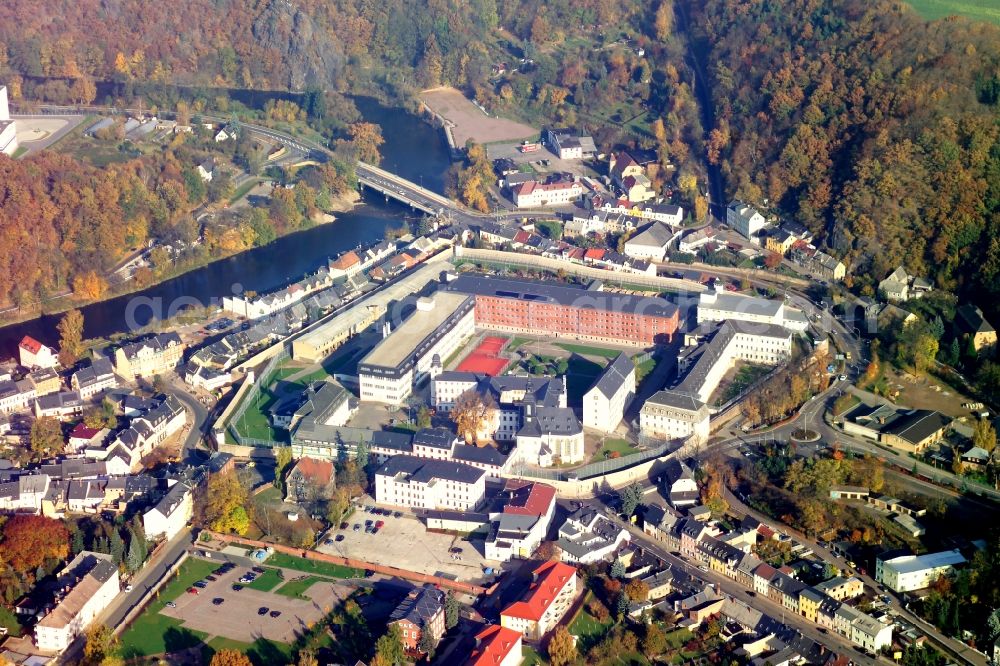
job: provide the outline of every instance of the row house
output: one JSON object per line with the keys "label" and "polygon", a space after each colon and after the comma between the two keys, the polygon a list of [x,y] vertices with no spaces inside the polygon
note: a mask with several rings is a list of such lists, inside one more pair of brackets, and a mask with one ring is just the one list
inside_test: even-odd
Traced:
{"label": "row house", "polygon": [[9,380],[0,381],[0,412],[8,413],[27,410],[36,398],[36,391],[31,382],[27,379]]}
{"label": "row house", "polygon": [[72,374],[70,384],[72,389],[78,391],[83,400],[88,400],[95,396],[100,394],[107,390],[117,387],[118,383],[111,361],[102,357],[92,361],[89,365]]}
{"label": "row house", "polygon": [[149,454],[155,447],[180,430],[186,424],[186,410],[174,396],[166,396],[155,400],[150,408],[132,419],[128,428],[120,432],[108,446],[102,449],[87,449],[84,455],[100,460],[105,460],[110,468],[118,472],[122,465],[126,466],[126,472],[138,469],[142,458]]}

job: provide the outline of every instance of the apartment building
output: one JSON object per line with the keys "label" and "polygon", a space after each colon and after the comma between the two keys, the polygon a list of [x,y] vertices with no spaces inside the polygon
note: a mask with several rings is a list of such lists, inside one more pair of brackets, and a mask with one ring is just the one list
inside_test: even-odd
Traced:
{"label": "apartment building", "polygon": [[107,390],[117,387],[118,383],[115,375],[113,366],[110,360],[103,357],[92,361],[90,365],[83,368],[74,373],[71,378],[71,388],[79,392],[83,399],[87,400]]}
{"label": "apartment building", "polygon": [[55,368],[58,364],[58,359],[56,351],[30,336],[24,336],[20,342],[18,347],[19,359],[20,365],[28,369],[37,368]]}
{"label": "apartment building", "polygon": [[387,625],[395,625],[400,628],[404,649],[410,654],[421,654],[420,646],[425,632],[430,634],[432,644],[436,646],[445,632],[445,592],[428,586],[410,591],[391,613]]}
{"label": "apartment building", "polygon": [[475,645],[466,664],[470,666],[519,666],[523,660],[523,653],[522,634],[518,631],[497,625],[489,625],[474,637]]}
{"label": "apartment building", "polygon": [[466,464],[450,461],[421,458],[409,455],[397,455],[387,460],[375,473],[375,499],[379,504],[432,510],[437,509],[460,511],[472,511],[478,508],[484,500],[486,472]]}
{"label": "apartment building", "polygon": [[182,482],[175,482],[157,504],[143,514],[143,527],[146,537],[151,540],[163,539],[168,541],[181,532],[193,516],[193,494],[190,486]]}
{"label": "apartment building", "polygon": [[554,487],[544,484],[514,479],[508,479],[503,491],[504,503],[502,513],[490,515],[490,528],[485,544],[485,558],[505,562],[515,557],[528,559],[546,536],[554,514],[556,492]]}
{"label": "apartment building", "polygon": [[555,627],[572,605],[577,592],[577,569],[562,562],[547,561],[533,571],[533,580],[522,600],[513,603],[501,612],[501,627],[511,629],[522,635],[524,639],[535,641],[541,640],[547,633]]}
{"label": "apartment building", "polygon": [[765,218],[755,209],[742,201],[735,200],[726,207],[726,223],[737,232],[752,242],[760,243],[760,233],[767,225]]}
{"label": "apartment building", "polygon": [[534,208],[569,204],[579,199],[584,193],[584,187],[579,182],[564,182],[542,183],[531,180],[518,185],[513,191],[513,201],[518,208]]}
{"label": "apartment building", "polygon": [[115,353],[115,371],[120,375],[129,379],[141,377],[152,377],[175,369],[181,361],[185,347],[179,336],[174,332],[155,335],[137,342],[121,346]]}
{"label": "apartment building", "polygon": [[585,506],[570,514],[559,530],[557,544],[560,550],[563,561],[581,564],[587,564],[603,560],[615,552],[625,543],[630,541],[630,535],[628,531],[618,526],[596,510]]}
{"label": "apartment building", "polygon": [[106,608],[118,593],[120,588],[118,567],[113,562],[110,555],[84,551],[74,558],[58,576],[58,589],[63,590],[56,599],[56,606],[39,621],[34,630],[35,643],[39,649],[62,653],[76,637],[84,633],[96,617]]}

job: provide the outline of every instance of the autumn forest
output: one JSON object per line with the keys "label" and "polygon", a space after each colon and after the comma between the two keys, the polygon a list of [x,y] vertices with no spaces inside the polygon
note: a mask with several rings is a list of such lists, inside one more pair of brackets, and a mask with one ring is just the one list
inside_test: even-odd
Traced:
{"label": "autumn forest", "polygon": [[[128,0],[53,0],[42,13],[32,0],[11,0],[0,5],[0,72],[17,94],[22,77],[57,77],[69,98],[92,95],[92,80],[300,91],[310,86],[336,94],[379,87],[392,99],[409,100],[422,87],[444,83],[457,86],[492,110],[536,122],[576,123],[593,132],[603,150],[636,143],[658,150],[663,164],[673,163],[680,204],[703,213],[704,161],[720,166],[727,198],[740,197],[810,227],[825,246],[848,265],[848,284],[866,295],[896,264],[933,278],[940,287],[978,295],[986,306],[1000,289],[1000,32],[997,27],[953,18],[926,23],[905,4],[888,0],[653,0],[623,7],[607,0],[555,1],[435,0],[376,3],[365,0],[310,2],[187,0],[165,5]],[[170,159],[88,168],[51,154],[19,163],[1,162],[6,187],[0,202],[5,250],[0,256],[0,298],[59,289],[95,269],[108,267],[143,234],[185,236],[184,204],[192,205],[181,165]],[[694,54],[711,93],[713,126],[702,128],[693,90]],[[642,127],[605,111],[627,99],[656,118]],[[491,65],[515,53],[531,63],[517,75],[491,76]],[[646,50],[646,58],[611,48],[621,33]]]}

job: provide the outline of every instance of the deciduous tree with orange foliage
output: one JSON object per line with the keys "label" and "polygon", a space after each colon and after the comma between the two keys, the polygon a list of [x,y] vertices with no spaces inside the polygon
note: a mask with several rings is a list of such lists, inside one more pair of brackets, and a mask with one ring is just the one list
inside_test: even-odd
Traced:
{"label": "deciduous tree with orange foliage", "polygon": [[65,559],[69,553],[69,532],[62,521],[41,516],[18,514],[9,519],[0,529],[2,536],[0,543],[0,558],[20,574],[32,573],[48,561],[55,559]]}

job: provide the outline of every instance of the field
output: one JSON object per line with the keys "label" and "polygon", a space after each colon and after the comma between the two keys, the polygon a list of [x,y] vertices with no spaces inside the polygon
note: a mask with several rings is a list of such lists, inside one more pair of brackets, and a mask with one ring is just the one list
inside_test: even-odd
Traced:
{"label": "field", "polygon": [[282,582],[278,569],[265,568],[265,572],[257,577],[253,582],[244,585],[249,588],[264,591],[271,591]]}
{"label": "field", "polygon": [[623,439],[610,439],[604,442],[601,448],[597,450],[592,458],[591,462],[598,462],[612,457],[618,457],[627,455],[638,452],[635,446]]}
{"label": "field", "polygon": [[278,594],[290,597],[301,598],[307,598],[303,593],[316,583],[330,580],[328,579],[310,575],[297,580],[287,582],[275,591]]}
{"label": "field", "polygon": [[459,91],[452,88],[443,87],[425,91],[420,94],[420,99],[433,111],[454,124],[453,131],[455,141],[458,147],[462,147],[470,139],[482,144],[504,141],[511,141],[537,137],[539,133],[537,129],[527,125],[506,119],[487,116]]}
{"label": "field", "polygon": [[928,20],[933,20],[952,15],[957,15],[980,21],[985,21],[1000,24],[1000,3],[995,0],[908,0],[909,4],[924,18]]}

